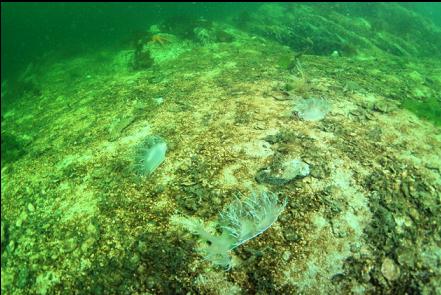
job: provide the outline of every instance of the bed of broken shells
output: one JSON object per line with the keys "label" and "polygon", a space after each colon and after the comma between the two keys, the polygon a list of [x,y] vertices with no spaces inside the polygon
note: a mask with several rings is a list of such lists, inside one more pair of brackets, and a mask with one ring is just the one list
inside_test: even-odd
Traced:
{"label": "bed of broken shells", "polygon": [[[290,49],[272,42],[238,33],[234,42],[203,45],[174,42],[151,50],[157,61],[151,69],[135,72],[128,68],[132,51],[103,52],[46,66],[39,80],[42,96],[25,98],[5,114],[2,125],[29,141],[26,156],[2,167],[2,290],[16,294],[33,293],[50,294],[66,290],[82,290],[99,294],[111,289],[120,294],[141,292],[226,294],[264,292],[290,293],[295,292],[329,293],[343,290],[347,292],[421,292],[429,294],[441,288],[440,254],[441,178],[441,130],[400,107],[398,96],[412,95],[410,89],[420,81],[409,79],[417,66],[419,75],[431,75],[433,60],[408,61],[412,66],[405,70],[389,57],[379,62],[304,55],[301,59],[302,73],[282,67],[278,59]],[[229,272],[212,266],[195,252],[196,238],[169,223],[170,218],[177,214],[199,217],[207,221],[212,220],[233,200],[236,193],[261,189],[269,190],[287,198],[288,205],[276,224],[267,231],[234,251],[234,266]],[[148,178],[139,178],[132,170],[133,149],[140,140],[153,133],[168,141],[166,161]],[[265,168],[274,167],[291,158],[300,158],[310,166],[310,175],[281,185],[255,182],[256,173]],[[315,122],[302,121],[291,111],[296,101],[310,97],[322,97],[331,103],[332,109],[325,119]],[[107,67],[95,67],[105,58]]]}

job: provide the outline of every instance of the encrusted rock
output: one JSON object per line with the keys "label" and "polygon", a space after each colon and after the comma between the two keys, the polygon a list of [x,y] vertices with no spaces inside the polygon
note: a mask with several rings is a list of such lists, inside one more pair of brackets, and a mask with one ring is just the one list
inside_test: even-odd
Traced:
{"label": "encrusted rock", "polygon": [[280,167],[273,167],[265,168],[261,170],[257,173],[255,178],[258,183],[268,183],[274,185],[283,185],[287,183],[296,178],[300,178],[309,175],[310,171],[308,164],[299,159],[290,159],[280,164]]}

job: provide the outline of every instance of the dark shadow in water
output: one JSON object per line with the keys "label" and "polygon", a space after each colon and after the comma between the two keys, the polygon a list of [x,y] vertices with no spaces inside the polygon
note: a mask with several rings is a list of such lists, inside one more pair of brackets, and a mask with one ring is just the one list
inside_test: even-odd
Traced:
{"label": "dark shadow in water", "polygon": [[26,152],[23,144],[13,135],[6,132],[2,132],[1,137],[1,166],[3,167],[4,164],[16,161],[26,154]]}

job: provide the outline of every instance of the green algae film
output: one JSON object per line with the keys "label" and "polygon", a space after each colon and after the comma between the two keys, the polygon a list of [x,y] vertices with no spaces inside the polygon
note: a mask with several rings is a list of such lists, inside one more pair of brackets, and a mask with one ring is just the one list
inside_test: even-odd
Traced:
{"label": "green algae film", "polygon": [[408,99],[403,101],[402,106],[416,114],[418,116],[431,122],[437,126],[441,126],[441,102],[434,97],[426,100],[427,101],[420,101],[412,99]]}
{"label": "green algae film", "polygon": [[2,2],[1,104],[1,291],[5,294],[441,294],[441,159],[441,54],[440,3],[6,3]]}

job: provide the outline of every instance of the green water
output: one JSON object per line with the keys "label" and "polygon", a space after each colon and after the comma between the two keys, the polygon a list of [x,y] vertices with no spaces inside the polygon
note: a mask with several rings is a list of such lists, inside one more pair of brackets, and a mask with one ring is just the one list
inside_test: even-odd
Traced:
{"label": "green water", "polygon": [[94,49],[112,46],[121,46],[134,32],[146,30],[152,25],[172,15],[179,15],[183,14],[198,17],[203,17],[215,20],[222,20],[241,10],[252,9],[260,4],[250,4],[232,3],[228,4],[180,3],[90,3],[86,4],[74,3],[2,3],[2,64],[2,75],[14,74],[33,60],[37,59],[49,51],[57,50],[59,54],[72,55]]}
{"label": "green water", "polygon": [[441,5],[437,3],[1,3],[1,170],[1,290],[5,294],[441,294]]}

